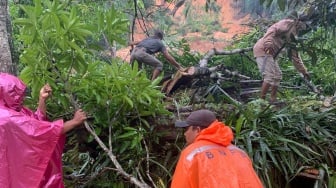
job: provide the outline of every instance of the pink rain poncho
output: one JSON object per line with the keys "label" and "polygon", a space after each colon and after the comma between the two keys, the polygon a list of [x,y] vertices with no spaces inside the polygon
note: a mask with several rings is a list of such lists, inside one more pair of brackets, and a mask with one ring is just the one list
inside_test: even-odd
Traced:
{"label": "pink rain poncho", "polygon": [[0,75],[0,188],[37,188],[41,187],[56,188],[63,188],[61,156],[65,141],[65,136],[61,133],[63,125],[63,120],[49,122],[45,116],[38,109],[35,113],[29,109],[22,106],[26,87],[24,83],[16,77],[2,72]]}

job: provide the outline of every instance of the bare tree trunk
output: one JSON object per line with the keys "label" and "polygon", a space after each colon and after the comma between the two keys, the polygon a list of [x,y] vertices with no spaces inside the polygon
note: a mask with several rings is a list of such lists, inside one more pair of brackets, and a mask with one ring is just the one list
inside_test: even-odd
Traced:
{"label": "bare tree trunk", "polygon": [[16,74],[16,69],[14,64],[12,60],[10,46],[10,42],[9,40],[11,39],[9,29],[11,27],[9,23],[8,2],[8,0],[0,0],[0,72],[5,72],[13,74]]}

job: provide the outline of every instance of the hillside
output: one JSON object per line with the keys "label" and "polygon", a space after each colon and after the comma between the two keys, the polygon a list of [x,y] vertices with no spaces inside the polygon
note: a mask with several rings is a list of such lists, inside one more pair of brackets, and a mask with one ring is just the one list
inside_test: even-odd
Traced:
{"label": "hillside", "polygon": [[[210,11],[205,13],[205,0],[196,0],[191,2],[193,11],[191,13],[195,14],[191,15],[196,22],[199,21],[200,23],[206,25],[201,21],[208,21],[203,19],[212,16],[214,20],[213,23],[215,24],[219,24],[220,28],[219,26],[216,30],[210,31],[206,31],[209,33],[195,32],[188,33],[184,36],[190,43],[191,49],[203,53],[207,52],[210,48],[223,48],[230,43],[233,38],[245,33],[249,30],[248,26],[243,24],[246,24],[248,20],[248,16],[240,18],[239,11],[234,6],[233,0],[217,0],[217,4],[219,9],[219,12]],[[185,18],[183,15],[183,10],[186,6],[182,6],[177,12],[173,19],[178,23],[185,22]],[[213,39],[211,40],[203,40],[206,39]],[[204,34],[207,34],[205,38]]]}
{"label": "hillside", "polygon": [[[235,1],[233,0],[217,0],[215,5],[213,3],[207,13],[205,9],[206,0],[196,0],[188,1],[177,10],[174,16],[169,14],[169,11],[173,10],[174,6],[175,5],[161,0],[157,0],[156,6],[161,10],[168,10],[167,16],[171,17],[173,23],[169,32],[165,34],[168,36],[173,34],[177,41],[184,37],[188,42],[192,51],[196,51],[200,53],[205,53],[213,48],[217,48],[221,49],[230,44],[233,38],[235,38],[249,31],[247,24],[249,20],[249,17],[240,14],[240,10],[236,8]],[[130,56],[129,52],[129,48],[119,49],[116,55],[128,61]],[[137,25],[134,37],[134,41],[138,41],[146,37],[141,29],[141,26]],[[188,9],[188,14],[185,13]]]}

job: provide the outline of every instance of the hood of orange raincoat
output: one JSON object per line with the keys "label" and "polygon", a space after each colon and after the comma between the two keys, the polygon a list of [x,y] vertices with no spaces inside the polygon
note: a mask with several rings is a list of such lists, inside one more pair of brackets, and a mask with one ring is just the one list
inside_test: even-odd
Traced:
{"label": "hood of orange raincoat", "polygon": [[171,184],[171,188],[206,188],[204,187],[219,188],[227,187],[234,188],[251,188],[249,187],[258,188],[262,188],[263,186],[254,170],[251,162],[248,156],[244,151],[233,145],[231,143],[234,137],[231,128],[216,120],[209,127],[204,129],[199,133],[194,142],[189,145],[182,151],[175,169]]}
{"label": "hood of orange raincoat", "polygon": [[216,120],[207,128],[202,130],[198,136],[197,136],[195,141],[200,141],[202,140],[207,141],[218,144],[219,145],[227,146],[230,145],[234,137],[232,130],[230,127],[226,126],[221,122],[220,122],[217,120]]}

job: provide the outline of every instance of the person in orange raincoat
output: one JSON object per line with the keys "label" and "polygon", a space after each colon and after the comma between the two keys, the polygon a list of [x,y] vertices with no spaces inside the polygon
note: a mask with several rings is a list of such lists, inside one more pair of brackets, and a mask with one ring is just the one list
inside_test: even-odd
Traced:
{"label": "person in orange raincoat", "polygon": [[231,143],[234,137],[231,128],[227,126],[223,123],[218,121],[214,113],[208,110],[202,110],[194,111],[187,117],[186,121],[175,121],[175,127],[185,128],[185,137],[187,146],[182,152],[180,156],[172,179],[171,188],[262,188],[263,185],[253,168],[252,162],[246,153]]}
{"label": "person in orange raincoat", "polygon": [[65,142],[65,133],[82,124],[87,118],[86,113],[80,109],[75,112],[73,119],[68,121],[58,120],[51,122],[47,120],[46,109],[46,101],[52,92],[51,87],[47,84],[41,88],[38,107],[35,112],[23,106],[25,94],[26,86],[20,79],[12,75],[5,73],[0,73],[0,188],[63,188],[62,159],[62,152]]}

